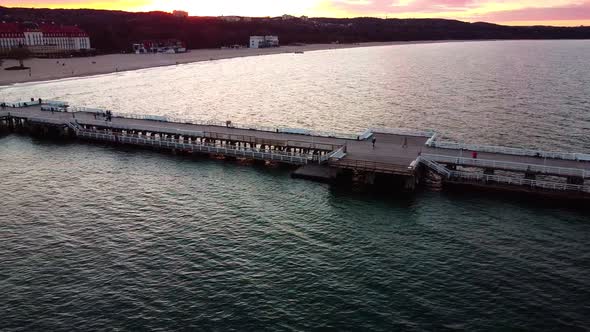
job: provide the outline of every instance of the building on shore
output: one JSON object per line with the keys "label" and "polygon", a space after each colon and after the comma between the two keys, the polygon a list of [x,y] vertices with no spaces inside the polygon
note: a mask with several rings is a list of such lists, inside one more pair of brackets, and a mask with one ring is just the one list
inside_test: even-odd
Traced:
{"label": "building on shore", "polygon": [[249,47],[252,48],[262,48],[279,47],[279,40],[278,36],[251,36],[250,39]]}
{"label": "building on shore", "polygon": [[29,49],[33,55],[43,57],[60,56],[68,54],[81,53],[92,51],[88,34],[77,26],[65,26],[52,23],[48,24],[44,23],[40,24],[30,22],[20,23],[6,23],[2,22],[0,25],[0,53],[8,53],[12,48],[25,47]]}
{"label": "building on shore", "polygon": [[169,39],[165,40],[146,40],[132,45],[133,50],[136,54],[159,53],[165,53],[169,54],[182,53],[186,53],[187,49],[185,43],[179,40],[175,39]]}
{"label": "building on shore", "polygon": [[173,16],[181,18],[187,18],[189,15],[190,14],[186,11],[178,10],[174,10],[172,14],[173,14]]}

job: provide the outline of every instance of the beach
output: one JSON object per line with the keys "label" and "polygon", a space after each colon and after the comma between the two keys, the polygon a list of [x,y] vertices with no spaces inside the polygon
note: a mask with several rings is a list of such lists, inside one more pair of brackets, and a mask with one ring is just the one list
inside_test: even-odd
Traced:
{"label": "beach", "polygon": [[25,66],[30,67],[30,70],[7,71],[3,68],[19,65],[17,60],[5,60],[0,71],[0,86],[19,83],[54,80],[75,77],[79,77],[104,74],[155,67],[182,64],[203,61],[208,61],[241,57],[300,52],[347,48],[381,46],[423,43],[429,42],[384,42],[382,43],[333,44],[316,44],[296,46],[282,46],[278,48],[254,49],[247,48],[237,49],[201,49],[179,54],[113,54],[90,57],[55,59],[46,59],[34,58],[25,61]]}

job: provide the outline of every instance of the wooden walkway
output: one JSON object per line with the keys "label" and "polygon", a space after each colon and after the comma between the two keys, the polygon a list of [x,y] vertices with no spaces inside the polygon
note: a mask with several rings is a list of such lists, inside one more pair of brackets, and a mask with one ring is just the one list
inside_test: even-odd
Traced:
{"label": "wooden walkway", "polygon": [[[207,124],[170,122],[148,119],[114,117],[108,122],[103,115],[89,112],[53,112],[42,110],[40,105],[18,108],[7,108],[0,110],[0,115],[27,120],[32,123],[46,123],[66,126],[73,123],[88,130],[120,132],[138,139],[154,139],[149,135],[156,134],[161,138],[170,135],[172,140],[177,140],[181,137],[202,137],[215,141],[239,142],[248,144],[252,152],[268,153],[260,149],[271,146],[298,158],[296,164],[327,161],[331,167],[362,171],[410,176],[415,174],[417,160],[421,158],[449,167],[452,171],[456,167],[474,167],[489,171],[502,170],[522,172],[531,175],[540,174],[583,179],[590,178],[590,161],[576,160],[564,158],[548,158],[532,155],[518,155],[506,150],[510,153],[479,151],[476,159],[472,157],[470,151],[453,148],[438,147],[427,143],[430,139],[425,135],[414,135],[410,132],[381,132],[377,130],[372,133],[377,143],[373,146],[370,139],[358,139],[353,135],[349,137],[333,137],[292,133],[280,128],[252,129]],[[330,158],[331,153],[341,148],[346,152],[342,158]],[[305,153],[317,155],[306,157]]]}

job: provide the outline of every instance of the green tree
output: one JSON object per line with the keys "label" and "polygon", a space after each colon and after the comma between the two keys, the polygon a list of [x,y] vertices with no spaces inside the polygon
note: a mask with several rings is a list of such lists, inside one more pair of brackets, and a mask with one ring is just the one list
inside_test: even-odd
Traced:
{"label": "green tree", "polygon": [[8,58],[13,59],[19,61],[20,67],[23,68],[24,66],[24,61],[30,58],[32,54],[30,50],[27,48],[21,45],[19,45],[19,47],[11,49],[8,54]]}

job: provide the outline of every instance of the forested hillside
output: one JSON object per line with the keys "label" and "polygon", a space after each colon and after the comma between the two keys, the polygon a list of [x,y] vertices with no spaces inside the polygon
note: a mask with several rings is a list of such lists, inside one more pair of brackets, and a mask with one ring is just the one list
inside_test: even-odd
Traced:
{"label": "forested hillside", "polygon": [[186,42],[189,48],[211,48],[237,44],[247,45],[249,35],[279,34],[281,44],[302,43],[311,43],[391,41],[461,39],[573,39],[590,38],[590,27],[581,27],[567,28],[538,26],[532,27],[518,27],[504,26],[486,23],[469,23],[452,20],[434,19],[387,19],[365,18],[343,19],[319,18],[282,20],[281,18],[255,18],[250,21],[229,22],[215,17],[197,17],[179,18],[163,12],[136,13],[117,11],[91,10],[56,10],[0,7],[0,20],[7,22],[24,21],[43,22],[54,22],[58,24],[77,25],[89,33],[93,47],[102,52],[119,52],[128,50],[133,42],[148,39],[177,38]]}

